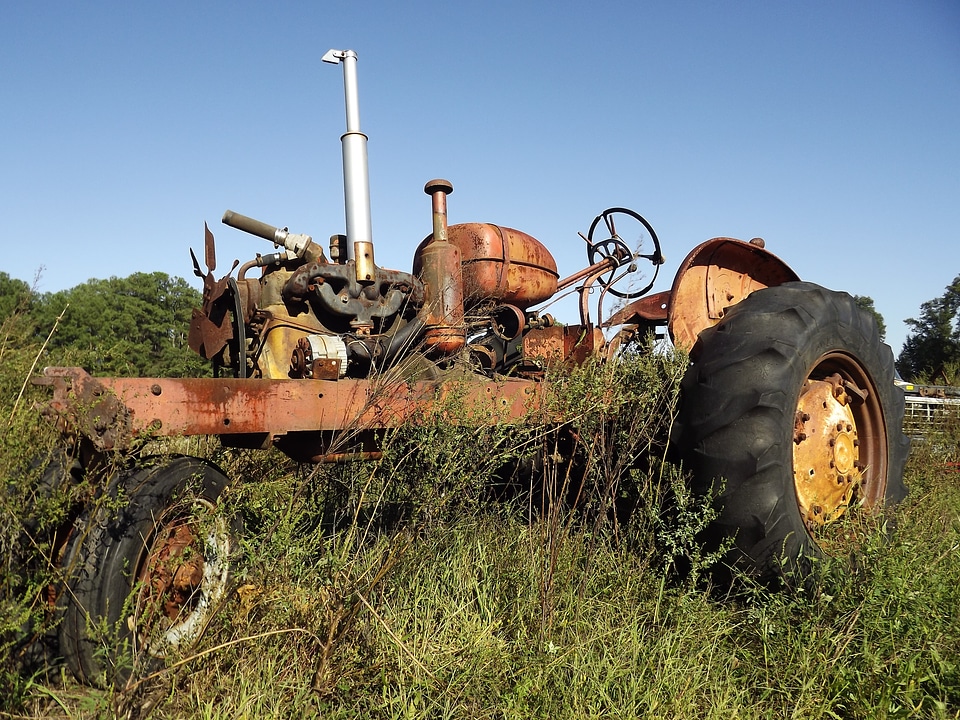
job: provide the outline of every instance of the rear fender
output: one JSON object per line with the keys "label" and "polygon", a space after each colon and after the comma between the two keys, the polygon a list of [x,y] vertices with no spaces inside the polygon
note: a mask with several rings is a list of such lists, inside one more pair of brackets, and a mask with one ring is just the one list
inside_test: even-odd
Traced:
{"label": "rear fender", "polygon": [[799,280],[795,272],[779,258],[763,248],[761,241],[749,243],[731,238],[719,237],[707,241],[693,249],[682,263],[673,283],[668,306],[668,330],[675,345],[693,353],[699,334],[705,329],[718,323],[729,308],[738,303],[757,290]]}

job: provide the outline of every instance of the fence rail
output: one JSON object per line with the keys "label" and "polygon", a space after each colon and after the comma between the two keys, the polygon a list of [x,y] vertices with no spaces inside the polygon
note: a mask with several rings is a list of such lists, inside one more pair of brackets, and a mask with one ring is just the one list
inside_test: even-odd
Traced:
{"label": "fence rail", "polygon": [[905,411],[903,427],[906,435],[916,438],[920,438],[947,432],[949,428],[955,427],[960,420],[960,397],[935,397],[907,394],[905,398]]}

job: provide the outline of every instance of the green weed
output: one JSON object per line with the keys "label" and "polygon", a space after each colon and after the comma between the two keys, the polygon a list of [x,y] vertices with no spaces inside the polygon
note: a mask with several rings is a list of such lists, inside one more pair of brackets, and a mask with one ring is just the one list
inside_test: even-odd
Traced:
{"label": "green weed", "polygon": [[[843,718],[960,717],[960,483],[944,462],[943,445],[914,451],[907,474],[912,493],[897,513],[857,519],[860,542],[851,554],[818,562],[818,581],[808,594],[772,593],[741,577],[737,597],[718,598],[706,572],[713,558],[704,554],[695,540],[712,513],[709,504],[688,495],[682,473],[664,457],[683,359],[643,354],[620,365],[600,364],[557,375],[551,410],[565,421],[548,433],[538,424],[497,425],[453,400],[435,416],[388,436],[380,460],[303,468],[271,452],[235,451],[198,439],[160,442],[162,449],[210,457],[236,480],[226,510],[240,522],[242,551],[233,597],[196,646],[126,689],[105,691],[78,686],[54,665],[40,676],[19,671],[12,657],[4,664],[2,713],[31,717],[78,717],[571,718]],[[39,586],[13,582],[15,566],[7,558],[3,572],[4,619],[30,612]],[[25,481],[5,496],[2,534],[9,552],[25,527]],[[11,436],[3,465],[7,474],[30,454]],[[51,501],[40,514],[52,524],[68,507]],[[458,413],[459,423],[444,422],[445,413]]]}

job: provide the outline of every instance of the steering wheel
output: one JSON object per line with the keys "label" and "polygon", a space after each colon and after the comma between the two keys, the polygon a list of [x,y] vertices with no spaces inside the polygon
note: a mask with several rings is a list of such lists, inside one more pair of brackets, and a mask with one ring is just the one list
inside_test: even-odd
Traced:
{"label": "steering wheel", "polygon": [[[652,287],[656,279],[660,267],[664,262],[658,237],[649,222],[639,214],[627,208],[615,207],[604,211],[593,220],[586,239],[588,244],[587,255],[590,266],[611,257],[615,262],[610,271],[599,278],[598,282],[607,291],[613,295],[622,299],[635,299],[647,293]],[[627,272],[633,272],[637,269],[634,261],[638,259],[648,260],[654,267],[653,276],[648,284],[640,290],[627,292],[618,291],[610,286],[623,278],[616,275],[616,271],[626,265],[630,266]],[[652,252],[644,255],[642,251],[647,248],[652,244]],[[605,233],[608,237],[602,238]]]}

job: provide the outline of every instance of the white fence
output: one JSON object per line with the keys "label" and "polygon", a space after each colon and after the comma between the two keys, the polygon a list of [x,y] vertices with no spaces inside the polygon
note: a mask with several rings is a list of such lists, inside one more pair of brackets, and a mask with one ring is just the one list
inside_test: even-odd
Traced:
{"label": "white fence", "polygon": [[903,427],[906,435],[916,438],[923,437],[944,432],[951,423],[955,424],[960,421],[960,398],[954,397],[928,397],[906,394],[905,412]]}

